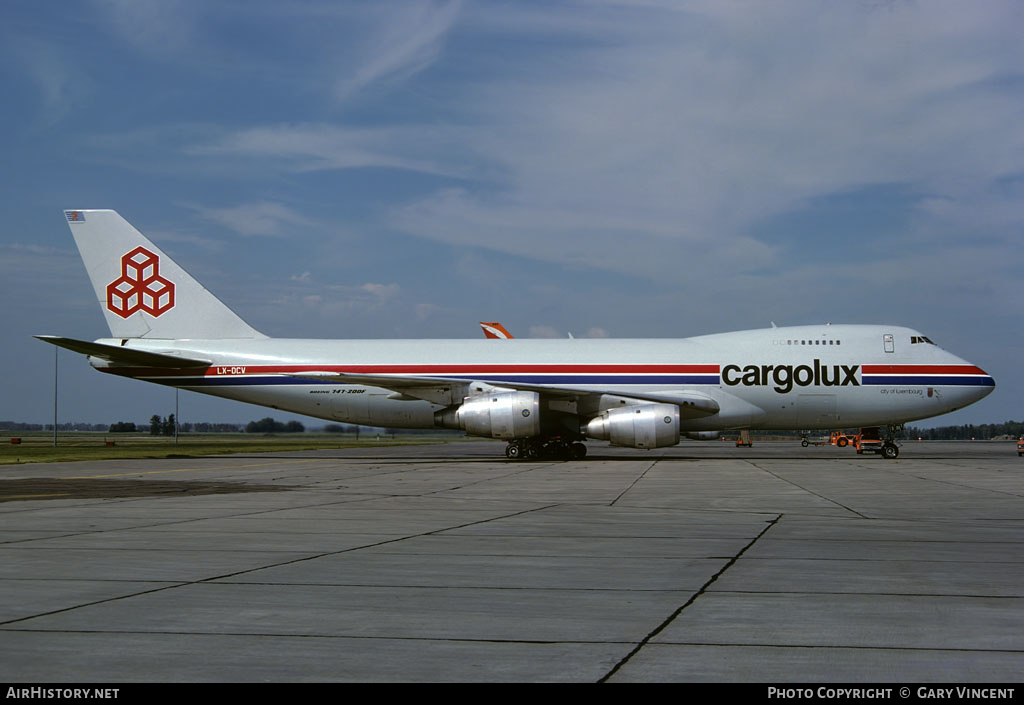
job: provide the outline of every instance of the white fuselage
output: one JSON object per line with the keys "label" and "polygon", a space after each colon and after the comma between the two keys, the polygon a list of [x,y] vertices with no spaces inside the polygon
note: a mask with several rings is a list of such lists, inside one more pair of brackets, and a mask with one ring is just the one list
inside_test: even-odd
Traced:
{"label": "white fuselage", "polygon": [[557,399],[559,389],[627,398],[690,392],[715,400],[718,412],[682,421],[685,430],[844,428],[899,423],[945,414],[977,401],[995,389],[993,379],[978,367],[939,348],[914,330],[895,326],[855,325],[818,325],[736,332],[681,339],[657,339],[361,340],[239,339],[196,340],[106,339],[97,342],[212,360],[210,368],[197,372],[110,367],[105,371],[320,418],[367,425],[406,428],[435,428],[435,413],[446,406],[380,387],[301,378],[302,372],[334,372],[387,377],[471,380],[482,388],[502,388],[502,383],[541,386],[551,391],[560,411],[579,415],[581,423],[589,412]]}

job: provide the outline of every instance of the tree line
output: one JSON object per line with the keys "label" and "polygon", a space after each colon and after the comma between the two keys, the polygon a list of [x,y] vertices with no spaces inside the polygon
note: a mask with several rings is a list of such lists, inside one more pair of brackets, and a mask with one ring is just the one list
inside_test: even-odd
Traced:
{"label": "tree line", "polygon": [[1024,422],[1012,421],[1002,423],[974,425],[970,424],[923,429],[912,426],[905,426],[905,435],[910,438],[921,438],[925,440],[989,440],[1002,437],[1018,438],[1024,435]]}
{"label": "tree line", "polygon": [[[298,433],[306,431],[304,425],[298,421],[278,422],[268,417],[258,421],[252,421],[245,425],[236,423],[184,422],[178,424],[178,433]],[[176,420],[174,414],[164,417],[154,414],[148,424],[123,421],[119,421],[111,424],[93,424],[77,422],[61,423],[57,424],[57,431],[70,432],[148,433],[155,436],[174,436]],[[54,424],[40,424],[6,421],[0,421],[0,431],[54,431]]]}
{"label": "tree line", "polygon": [[[119,422],[110,426],[110,432],[143,432],[147,430],[152,435],[174,436],[176,420],[174,413],[165,418],[155,414],[151,417],[148,427],[142,427],[130,422]],[[195,432],[200,433],[233,433],[242,432],[243,428],[241,424],[226,423],[190,422],[178,423],[178,432],[183,433]]]}
{"label": "tree line", "polygon": [[[1004,437],[1018,438],[1024,435],[1024,421],[1010,421],[1002,423],[974,425],[970,424],[946,426],[927,429],[907,425],[903,435],[907,438],[921,438],[925,440],[988,440]],[[183,422],[178,425],[179,433],[300,433],[305,431],[304,425],[297,421],[282,423],[268,417],[257,421],[251,421],[247,424],[198,422]],[[175,420],[172,413],[169,417],[152,416],[148,425],[122,421],[111,424],[65,423],[57,424],[57,431],[128,433],[143,433],[148,431],[152,435],[162,435],[173,436]],[[53,431],[53,424],[38,424],[8,421],[0,421],[0,431]],[[329,433],[359,433],[359,427],[328,423],[323,430]],[[401,433],[436,433],[441,429],[404,429]],[[779,436],[788,435],[783,431],[772,431],[766,435]],[[792,431],[791,435],[798,437],[803,434],[799,431]],[[390,428],[384,433],[395,433]]]}

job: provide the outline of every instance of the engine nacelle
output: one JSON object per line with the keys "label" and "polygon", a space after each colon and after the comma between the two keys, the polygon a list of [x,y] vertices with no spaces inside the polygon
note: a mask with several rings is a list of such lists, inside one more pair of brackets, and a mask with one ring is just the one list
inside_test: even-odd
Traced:
{"label": "engine nacelle", "polygon": [[585,434],[590,437],[609,441],[614,445],[648,449],[676,445],[680,439],[680,423],[679,408],[673,404],[639,404],[609,409],[588,422],[585,428]]}
{"label": "engine nacelle", "polygon": [[446,428],[462,429],[472,435],[508,440],[535,436],[540,434],[540,399],[538,393],[519,391],[495,392],[467,398],[460,407],[441,410],[434,414],[435,425]]}
{"label": "engine nacelle", "polygon": [[718,440],[721,435],[721,431],[690,431],[685,434],[687,438],[694,440]]}

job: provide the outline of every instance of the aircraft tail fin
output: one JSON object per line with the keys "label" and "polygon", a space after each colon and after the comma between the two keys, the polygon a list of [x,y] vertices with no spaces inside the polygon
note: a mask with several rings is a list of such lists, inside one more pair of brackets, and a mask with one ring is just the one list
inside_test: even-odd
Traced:
{"label": "aircraft tail fin", "polygon": [[115,211],[111,210],[66,210],[65,214],[113,338],[175,339],[258,338],[266,337],[246,323]]}
{"label": "aircraft tail fin", "polygon": [[480,325],[486,338],[491,339],[511,339],[514,337],[498,322],[479,322]]}

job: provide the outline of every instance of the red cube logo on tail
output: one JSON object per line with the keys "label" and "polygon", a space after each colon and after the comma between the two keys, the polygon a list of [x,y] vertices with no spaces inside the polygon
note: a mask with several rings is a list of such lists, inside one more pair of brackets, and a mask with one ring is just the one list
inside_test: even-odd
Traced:
{"label": "red cube logo on tail", "polygon": [[138,247],[121,257],[121,276],[107,286],[107,309],[123,318],[127,318],[140,310],[157,317],[174,307],[174,284],[159,274],[159,256],[142,247]]}

